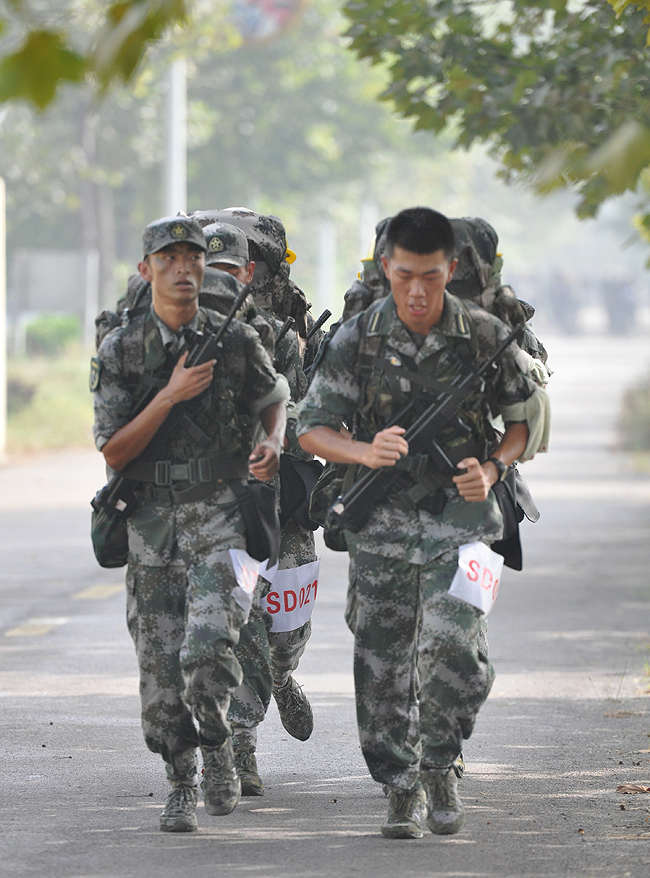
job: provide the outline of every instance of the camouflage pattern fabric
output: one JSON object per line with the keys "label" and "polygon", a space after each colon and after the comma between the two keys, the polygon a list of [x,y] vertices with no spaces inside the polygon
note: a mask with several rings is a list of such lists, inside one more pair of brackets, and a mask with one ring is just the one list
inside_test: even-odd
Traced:
{"label": "camouflage pattern fabric", "polygon": [[[272,617],[261,608],[260,601],[270,590],[270,584],[260,577],[248,623],[241,629],[240,640],[234,652],[243,670],[243,682],[232,695],[228,717],[238,746],[252,751],[256,748],[257,726],[264,720],[271,698],[273,684],[282,685],[297,667],[311,634],[311,621],[290,632],[271,632]],[[315,546],[313,533],[302,528],[295,522],[291,520],[284,525],[281,536],[279,569],[291,569],[316,560]]]}
{"label": "camouflage pattern fabric", "polygon": [[[366,551],[421,564],[464,542],[481,539],[489,543],[500,539],[502,524],[501,514],[493,492],[483,503],[465,503],[454,488],[446,488],[447,504],[440,516],[417,508],[404,491],[395,491],[373,513],[367,524],[356,535],[346,531],[351,552]],[[317,368],[308,392],[300,407],[298,436],[322,424],[338,431],[343,424],[353,425],[356,414],[372,407],[374,401],[362,398],[362,381],[358,373],[357,356],[360,343],[359,326],[361,315],[357,315],[339,328]],[[442,322],[432,329],[419,347],[397,316],[392,296],[374,303],[365,315],[382,312],[390,328],[386,345],[386,356],[411,357],[420,368],[426,369],[427,360],[433,365],[429,373],[432,378],[437,378],[435,363],[454,338],[461,336],[455,316],[461,306],[456,298],[446,293]],[[516,358],[517,346],[513,344],[504,357],[490,387],[496,403],[503,405],[527,399],[535,389],[534,383],[522,373]],[[481,361],[488,357],[507,333],[507,327],[491,315],[474,306],[472,313],[478,341],[477,361]],[[393,399],[387,390],[382,388],[380,399],[385,404],[379,412],[386,424],[410,394],[410,389],[401,399]],[[377,421],[376,430],[384,425]]]}
{"label": "camouflage pattern fabric", "polygon": [[199,223],[191,218],[179,216],[161,218],[147,225],[143,233],[143,252],[145,256],[159,251],[170,244],[181,243],[193,244],[206,252],[207,246]]}
{"label": "camouflage pattern fabric", "polygon": [[471,736],[478,711],[488,696],[494,677],[493,667],[480,647],[481,612],[446,593],[458,564],[455,552],[419,566],[362,552],[354,555],[355,587],[358,605],[355,638],[354,669],[357,715],[362,751],[374,780],[409,791],[418,781],[420,768],[448,767],[461,752],[463,741]]}
{"label": "camouflage pattern fabric", "polygon": [[305,338],[307,329],[306,315],[310,307],[305,295],[289,277],[290,267],[286,260],[287,249],[286,232],[280,219],[271,215],[261,215],[245,208],[227,208],[220,210],[196,211],[191,215],[204,227],[217,222],[234,225],[245,233],[249,243],[250,257],[255,262],[262,260],[268,267],[270,275],[260,281],[253,281],[249,287],[256,305],[266,310],[283,322],[289,316],[294,318],[299,334]]}
{"label": "camouflage pattern fabric", "polygon": [[[237,454],[242,450],[242,444],[250,445],[244,410],[272,392],[276,385],[277,376],[256,332],[238,321],[233,321],[223,340],[223,349],[215,367],[211,387],[203,394],[187,403],[186,410],[193,421],[212,438],[211,445],[200,444],[179,422],[165,439],[163,459],[181,461],[196,457]],[[131,419],[131,414],[142,390],[138,383],[144,374],[169,377],[175,359],[166,349],[152,309],[107,334],[98,351],[101,369],[98,387],[94,395],[95,416],[94,435],[98,448]],[[199,308],[196,327],[200,330],[218,326],[223,320],[222,315]]]}
{"label": "camouflage pattern fabric", "polygon": [[[297,667],[311,634],[311,622],[290,632],[270,632],[272,617],[261,608],[260,599],[268,593],[270,585],[260,577],[248,623],[242,628],[236,654],[243,670],[244,679],[232,697],[229,715],[236,744],[241,749],[256,750],[257,727],[264,719],[270,703],[273,684],[282,685]],[[301,449],[296,437],[297,417],[296,404],[306,393],[307,383],[302,366],[299,347],[295,332],[289,331],[276,348],[275,369],[287,378],[292,399],[287,408],[287,435],[290,454],[304,460],[312,457]],[[314,536],[312,532],[301,528],[294,520],[289,520],[282,529],[279,559],[279,569],[290,569],[316,560]],[[277,335],[283,323],[265,310],[259,311]],[[273,481],[279,498],[279,477]]]}
{"label": "camouflage pattern fabric", "polygon": [[[140,667],[143,729],[148,747],[163,756],[175,778],[183,770],[172,767],[191,762],[187,755],[201,737],[218,746],[231,732],[226,718],[231,692],[241,683],[242,671],[233,651],[248,614],[231,595],[237,584],[228,552],[229,548],[246,549],[243,521],[233,494],[227,484],[215,482],[209,495],[197,502],[177,503],[144,493],[140,506],[128,520],[129,556],[127,575],[128,626],[136,647]],[[209,389],[199,396],[190,412],[205,416],[216,433],[208,452],[250,454],[250,435],[237,427],[241,412],[274,395],[278,379],[255,331],[235,321],[224,336],[224,348]],[[99,448],[130,419],[145,369],[153,379],[165,374],[170,365],[157,316],[152,310],[107,334],[99,349],[100,381],[94,396],[96,444]],[[206,455],[205,445],[194,446],[179,423],[163,443],[161,455],[178,462]],[[199,328],[224,318],[200,308],[193,323]],[[238,413],[233,425],[220,420],[225,412]],[[187,487],[183,480],[173,483],[176,490]]]}
{"label": "camouflage pattern fabric", "polygon": [[[486,626],[481,612],[446,594],[457,566],[457,546],[471,541],[493,542],[502,536],[502,516],[492,491],[484,503],[467,503],[454,487],[445,489],[446,506],[438,516],[415,506],[404,487],[397,486],[377,508],[357,534],[345,531],[351,562],[346,621],[355,635],[355,682],[358,724],[363,753],[374,779],[407,790],[417,783],[420,767],[449,766],[458,756],[492,684],[493,672],[487,657]],[[418,344],[398,318],[392,296],[376,301],[367,311],[350,319],[339,328],[317,367],[308,392],[300,407],[298,436],[322,425],[338,431],[343,424],[350,426],[360,421],[357,413],[374,412],[376,429],[381,429],[416,390],[411,382],[386,387],[365,380],[358,365],[362,326],[376,326],[387,334],[383,357],[412,360],[422,372],[442,381],[447,380],[444,353],[473,334],[458,319],[464,308],[457,299],[446,292],[442,319]],[[509,347],[486,391],[497,407],[530,397],[536,387],[517,365],[517,345]],[[478,363],[488,357],[508,332],[506,325],[474,305],[471,309]],[[486,399],[474,398],[475,418],[487,418]]]}
{"label": "camouflage pattern fabric", "polygon": [[244,527],[234,496],[228,488],[203,501],[174,505],[144,504],[128,519],[129,541],[129,563],[127,573],[127,622],[136,650],[140,671],[140,688],[143,731],[147,747],[171,764],[176,754],[197,746],[199,730],[204,739],[221,744],[230,733],[227,717],[230,694],[241,682],[242,672],[234,651],[246,614],[230,594],[237,584],[228,552],[229,548],[245,549]]}

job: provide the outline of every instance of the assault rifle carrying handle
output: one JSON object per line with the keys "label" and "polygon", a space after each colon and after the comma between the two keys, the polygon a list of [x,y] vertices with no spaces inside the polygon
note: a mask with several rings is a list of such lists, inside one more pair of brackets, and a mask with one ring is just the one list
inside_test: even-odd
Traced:
{"label": "assault rifle carrying handle", "polygon": [[[504,341],[499,344],[493,355],[476,369],[463,369],[450,384],[448,392],[441,392],[407,430],[403,436],[409,445],[409,455],[427,453],[440,470],[448,474],[456,469],[436,440],[440,428],[456,420],[462,403],[474,390],[482,385],[489,371],[493,369],[509,345],[518,339],[524,328],[520,323],[512,330]],[[400,476],[400,471],[390,467],[370,469],[364,467],[365,472],[344,495],[340,496],[329,511],[337,523],[354,532],[360,530],[368,520],[376,505]],[[412,400],[387,426],[393,425],[406,414],[413,405]]]}

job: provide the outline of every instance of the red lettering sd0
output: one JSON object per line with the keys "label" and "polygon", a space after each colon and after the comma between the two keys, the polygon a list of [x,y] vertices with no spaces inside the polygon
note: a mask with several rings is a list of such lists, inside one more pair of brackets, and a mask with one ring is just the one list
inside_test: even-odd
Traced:
{"label": "red lettering sd0", "polygon": [[275,614],[280,612],[281,606],[279,599],[279,592],[270,592],[267,596],[267,611],[271,614]]}

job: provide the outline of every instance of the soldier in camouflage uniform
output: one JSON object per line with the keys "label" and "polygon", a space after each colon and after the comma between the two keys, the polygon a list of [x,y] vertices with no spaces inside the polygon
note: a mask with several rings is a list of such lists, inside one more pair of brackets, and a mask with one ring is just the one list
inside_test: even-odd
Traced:
{"label": "soldier in camouflage uniform", "polygon": [[[138,267],[144,279],[151,283],[152,307],[106,334],[94,364],[95,441],[111,469],[140,482],[140,503],[128,520],[127,618],[139,660],[143,731],[148,748],[162,755],[172,789],[159,822],[162,831],[194,831],[197,827],[197,745],[202,749],[204,768],[204,804],[209,815],[229,814],[239,801],[240,791],[227,715],[231,694],[241,682],[242,672],[234,652],[252,597],[235,572],[230,550],[246,550],[244,523],[231,485],[252,475],[266,481],[277,472],[283,439],[288,391],[285,378],[277,375],[255,331],[236,320],[228,326],[219,358],[186,370],[187,348],[198,331],[216,331],[224,317],[197,306],[204,270],[205,239],[197,222],[176,216],[155,221],[143,232],[144,259]],[[253,430],[260,419],[268,436],[253,448]],[[138,402],[152,387],[158,391],[149,404],[134,416]]]}
{"label": "soldier in camouflage uniform", "polygon": [[[518,299],[512,287],[503,284],[500,276],[504,258],[497,252],[498,240],[497,231],[485,220],[476,216],[450,219],[455,237],[455,255],[457,266],[448,288],[450,292],[462,299],[470,299],[511,327],[531,322],[536,310],[525,301]],[[390,218],[386,218],[377,225],[373,255],[362,261],[362,271],[346,294],[342,321],[347,320],[390,292],[390,288],[382,266],[382,260],[386,239],[386,231]],[[531,326],[526,326],[525,334],[520,346],[536,363],[527,360],[533,379],[544,387],[550,374],[546,368],[547,354],[543,345],[535,336]]]}
{"label": "soldier in camouflage uniform", "polygon": [[[307,740],[313,730],[313,716],[308,700],[291,675],[297,667],[311,634],[311,625],[309,621],[299,628],[288,632],[270,631],[272,619],[260,603],[270,590],[270,584],[260,577],[248,623],[242,629],[235,653],[242,666],[244,678],[231,700],[229,717],[233,730],[236,764],[242,783],[242,795],[258,796],[263,794],[263,783],[258,773],[256,759],[257,727],[264,719],[273,693],[277,702],[282,722],[286,730],[299,740]],[[233,224],[216,222],[203,227],[207,245],[206,272],[214,270],[227,272],[256,291],[252,282],[257,265],[249,256],[249,242],[244,232]],[[275,351],[275,369],[287,378],[291,395],[287,413],[287,429],[283,466],[288,464],[287,457],[310,458],[300,447],[295,436],[296,420],[295,407],[306,391],[307,383],[304,373],[296,334],[290,330],[279,341]],[[316,558],[313,534],[292,517],[282,524],[279,570],[296,568],[313,562]],[[277,337],[283,325],[268,309],[273,298],[255,298],[260,318],[266,320],[273,337]],[[280,492],[280,480],[276,479],[276,487]]]}
{"label": "soldier in camouflage uniform", "polygon": [[[404,435],[409,419],[385,426],[421,388],[408,375],[447,384],[458,374],[459,362],[468,368],[487,359],[509,332],[505,325],[489,313],[446,292],[455,267],[453,230],[447,218],[424,207],[398,213],[388,224],[382,265],[392,291],[340,327],[315,368],[313,381],[301,407],[298,432],[303,448],[331,461],[351,466],[351,483],[364,468],[396,467],[404,472],[358,532],[345,531],[354,580],[355,686],[361,748],[373,778],[389,787],[389,812],[381,833],[390,838],[421,838],[424,818],[434,834],[457,833],[465,820],[453,765],[490,690],[494,671],[480,644],[481,611],[447,594],[458,563],[458,546],[478,540],[490,544],[502,537],[503,519],[492,486],[516,459],[528,459],[547,442],[545,395],[519,365],[517,345],[510,344],[488,384],[463,401],[459,414],[464,430],[451,425],[437,439],[458,467],[458,475],[447,477],[429,459],[423,479],[415,476]],[[491,406],[502,415],[507,428],[500,442],[490,427]]]}

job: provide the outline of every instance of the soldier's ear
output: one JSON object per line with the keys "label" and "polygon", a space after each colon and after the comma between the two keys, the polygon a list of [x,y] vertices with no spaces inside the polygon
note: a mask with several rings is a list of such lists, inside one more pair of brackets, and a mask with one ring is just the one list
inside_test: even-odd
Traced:
{"label": "soldier's ear", "polygon": [[141,275],[146,281],[151,282],[152,276],[151,268],[148,256],[145,256],[143,261],[138,264],[138,270]]}
{"label": "soldier's ear", "polygon": [[447,284],[452,278],[455,270],[458,264],[458,259],[456,258],[451,260],[449,264],[449,275],[448,273]]}

